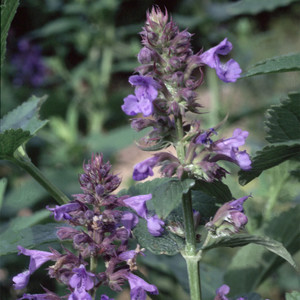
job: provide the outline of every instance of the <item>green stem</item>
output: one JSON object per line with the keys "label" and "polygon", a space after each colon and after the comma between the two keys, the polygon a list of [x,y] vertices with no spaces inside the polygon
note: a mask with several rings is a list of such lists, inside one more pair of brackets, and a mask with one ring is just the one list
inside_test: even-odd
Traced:
{"label": "green stem", "polygon": [[211,96],[210,108],[210,112],[209,114],[210,118],[210,122],[209,127],[213,127],[217,125],[219,121],[219,106],[220,98],[219,83],[218,78],[216,74],[214,69],[210,68],[208,68],[208,83]]}
{"label": "green stem", "polygon": [[59,189],[48,180],[37,167],[33,164],[25,151],[22,146],[15,151],[13,159],[10,160],[28,172],[40,185],[44,187],[47,192],[60,204],[62,205],[67,203],[71,200]]}
{"label": "green stem", "polygon": [[176,147],[177,154],[178,158],[181,163],[184,163],[185,157],[185,153],[184,146],[182,142],[182,140],[184,136],[182,120],[181,116],[177,117],[175,117],[175,121],[177,134],[177,142],[178,140]]}
{"label": "green stem", "polygon": [[[90,260],[90,272],[95,273],[96,273],[97,269],[97,257],[95,255],[91,255]],[[91,295],[92,299],[95,299],[96,295],[96,288],[93,288],[91,291]]]}
{"label": "green stem", "polygon": [[194,226],[192,205],[191,192],[190,190],[188,193],[183,195],[182,200],[182,205],[183,209],[185,230],[186,244],[185,248],[182,254],[186,261],[189,281],[190,292],[190,296],[191,300],[201,300],[201,291],[200,274],[199,261],[201,256],[197,255],[196,248],[195,231]]}

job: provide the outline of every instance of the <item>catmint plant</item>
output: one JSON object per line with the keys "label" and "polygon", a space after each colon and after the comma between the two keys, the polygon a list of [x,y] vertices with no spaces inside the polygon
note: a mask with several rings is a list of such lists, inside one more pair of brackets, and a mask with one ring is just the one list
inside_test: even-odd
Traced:
{"label": "catmint plant", "polygon": [[[205,66],[215,69],[217,75],[223,82],[234,82],[240,77],[241,69],[238,63],[232,59],[222,64],[220,57],[228,54],[232,49],[232,45],[226,38],[216,46],[206,51],[193,52],[190,42],[193,35],[186,30],[180,32],[175,22],[169,20],[167,11],[163,12],[155,6],[147,15],[147,19],[141,35],[143,47],[138,54],[138,60],[141,65],[136,68],[137,75],[132,75],[129,79],[129,83],[135,87],[134,93],[124,98],[122,109],[128,116],[138,116],[132,120],[132,128],[138,131],[148,127],[152,128],[149,134],[140,141],[139,146],[145,150],[152,150],[155,146],[157,151],[172,145],[175,149],[177,155],[162,151],[139,163],[134,166],[133,179],[139,181],[153,175],[153,167],[160,167],[161,174],[166,177],[177,177],[182,180],[187,178],[209,182],[221,181],[230,172],[220,165],[223,160],[236,164],[243,170],[251,170],[251,160],[246,151],[238,149],[245,144],[248,132],[238,128],[234,130],[232,137],[226,138],[217,138],[218,123],[214,128],[204,129],[200,120],[191,121],[185,117],[187,113],[200,114],[202,106],[196,101],[197,95],[196,90],[204,81]],[[202,255],[197,250],[194,217],[190,191],[182,198],[186,247],[181,252],[187,263],[190,285],[191,299],[201,299],[201,290],[199,274],[199,261]],[[209,230],[204,244],[208,243],[209,238],[232,235],[243,229],[247,222],[247,218],[243,210],[243,203],[249,196],[227,202],[217,211],[215,216],[204,226]],[[140,118],[139,113],[148,119]],[[158,232],[163,235],[163,230]]]}
{"label": "catmint plant", "polygon": [[[240,247],[254,242],[283,257],[295,267],[294,260],[282,244],[268,238],[247,234],[245,227],[249,221],[244,208],[245,201],[251,201],[252,194],[235,199],[228,188],[222,181],[227,176],[231,176],[229,166],[234,163],[244,174],[255,170],[255,162],[244,149],[249,132],[240,128],[235,128],[230,136],[222,136],[220,130],[226,121],[205,127],[203,108],[197,97],[197,88],[205,82],[206,68],[212,68],[219,79],[226,83],[236,82],[242,72],[238,63],[232,59],[225,61],[222,57],[228,55],[233,47],[226,37],[211,49],[194,52],[191,46],[192,34],[186,30],[180,31],[174,21],[158,7],[153,7],[147,14],[146,22],[141,33],[142,47],[137,57],[140,64],[129,79],[134,91],[124,99],[121,108],[125,114],[131,117],[131,127],[137,131],[150,128],[147,134],[136,143],[140,149],[154,152],[151,156],[133,166],[132,178],[136,181],[142,181],[154,175],[153,168],[158,168],[163,178],[148,184],[149,180],[117,194],[116,189],[120,186],[121,178],[113,173],[111,163],[105,162],[102,154],[94,154],[88,162],[83,164],[83,173],[78,176],[82,193],[73,195],[71,200],[44,176],[31,162],[22,144],[35,134],[44,124],[36,118],[35,124],[26,124],[20,128],[6,130],[3,134],[9,146],[1,155],[25,169],[52,195],[59,205],[46,205],[56,222],[60,222],[55,233],[63,247],[61,251],[50,247],[47,252],[18,245],[19,255],[29,256],[28,269],[12,277],[14,290],[23,290],[29,285],[31,275],[45,264],[48,276],[65,287],[63,296],[42,286],[44,292],[39,294],[24,293],[19,299],[52,300],[64,299],[73,300],[114,300],[102,292],[105,286],[116,292],[121,292],[124,287],[130,287],[130,300],[146,300],[147,295],[159,295],[158,287],[139,275],[138,256],[147,260],[147,249],[157,254],[173,255],[180,253],[186,263],[191,300],[203,300],[199,264],[207,250],[219,247]],[[226,283],[214,287],[214,300],[229,300],[230,287]],[[199,192],[208,196],[212,209],[208,212],[202,209],[203,200]],[[29,110],[34,116],[42,102],[32,98]],[[235,295],[234,300],[247,300],[245,295]],[[134,238],[137,243],[129,242]]]}
{"label": "catmint plant", "polygon": [[[70,300],[81,299],[93,299],[96,290],[102,286],[108,286],[115,291],[121,291],[124,283],[128,281],[131,291],[131,299],[146,299],[146,292],[157,295],[158,291],[156,287],[133,273],[137,268],[136,259],[138,255],[143,255],[143,250],[139,246],[134,250],[130,250],[128,242],[132,235],[131,231],[139,221],[138,216],[147,220],[149,232],[155,236],[160,234],[163,223],[157,216],[150,216],[145,202],[151,199],[151,194],[132,197],[126,196],[119,197],[111,193],[121,184],[121,179],[111,172],[110,162],[104,163],[102,154],[97,154],[87,163],[83,165],[84,173],[79,176],[79,181],[83,193],[74,195],[74,200],[69,203],[46,208],[53,213],[54,220],[69,223],[68,227],[61,226],[56,233],[60,241],[72,240],[74,252],[65,248],[63,254],[52,248],[48,251],[31,250],[18,246],[19,253],[30,257],[29,269],[17,275],[13,279],[15,289],[24,289],[28,284],[31,275],[45,263],[51,260],[51,264],[48,268],[48,274],[50,278],[54,278],[59,282],[65,285],[68,291],[63,297]],[[45,294],[31,295],[25,293],[21,299],[62,299],[58,295],[45,289]],[[97,265],[100,258],[106,269],[102,272],[97,271]],[[102,295],[100,299],[108,299],[107,295]],[[124,210],[126,207],[130,208],[135,212]]]}

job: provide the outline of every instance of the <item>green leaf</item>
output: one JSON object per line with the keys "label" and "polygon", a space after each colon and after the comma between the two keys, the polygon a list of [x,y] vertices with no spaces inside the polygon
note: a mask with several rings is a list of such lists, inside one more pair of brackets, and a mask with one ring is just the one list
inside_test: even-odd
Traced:
{"label": "green leaf", "polygon": [[[281,257],[275,255],[264,248],[253,244],[242,248],[236,254],[230,264],[225,275],[225,283],[229,285],[233,294],[246,293],[254,290],[278,268],[284,261]],[[299,250],[300,229],[299,224],[300,206],[296,206],[280,215],[264,225],[264,227],[255,234],[267,236],[282,243],[291,255],[295,253]]]}
{"label": "green leaf", "polygon": [[0,121],[1,126],[0,127],[0,134],[6,130],[13,129],[21,129],[25,131],[29,131],[32,136],[48,122],[45,120],[43,121],[39,120],[39,111],[42,104],[46,100],[47,96],[40,97],[32,96],[28,100],[9,113],[3,117]]}
{"label": "green leaf", "polygon": [[272,106],[266,113],[266,122],[265,122],[268,134],[266,138],[272,145],[266,146],[262,150],[257,152],[255,157],[252,160],[252,169],[248,171],[239,171],[239,180],[240,184],[244,185],[260,175],[263,171],[278,165],[286,160],[295,159],[299,159],[300,155],[300,93],[290,93],[287,99],[283,100],[279,105]]}
{"label": "green leaf", "polygon": [[[297,54],[292,54],[275,57],[268,59],[265,60],[258,63],[253,66],[244,74],[242,74],[241,78],[243,78],[264,74],[277,73],[284,72],[299,71],[300,69],[300,53],[295,53]],[[260,1],[263,2],[269,2],[267,1]]]}
{"label": "green leaf", "polygon": [[133,231],[134,235],[141,247],[145,248],[153,253],[157,255],[165,254],[166,255],[174,255],[178,253],[185,245],[183,239],[177,236],[166,230],[164,232],[162,236],[154,237],[148,232],[147,223],[144,219],[140,219],[138,224]]}
{"label": "green leaf", "polygon": [[3,200],[4,194],[6,189],[7,183],[7,178],[1,178],[0,181],[0,209],[1,211]]}
{"label": "green leaf", "polygon": [[2,133],[0,133],[0,159],[7,159],[11,158],[18,147],[20,146],[32,137],[32,136],[29,131],[24,131],[21,129],[13,130],[15,129],[9,129],[11,130],[7,130]]}
{"label": "green leaf", "polygon": [[298,291],[294,291],[290,293],[286,293],[285,296],[286,300],[299,300],[300,298],[300,292]]}
{"label": "green leaf", "polygon": [[271,108],[267,110],[266,115],[266,119],[265,123],[267,130],[268,135],[265,139],[271,143],[276,143],[281,142],[296,141],[300,142],[300,93],[289,93],[287,99],[282,100],[280,104],[271,106]]}
{"label": "green leaf", "polygon": [[44,209],[39,211],[38,211],[33,214],[29,216],[19,216],[12,219],[6,224],[1,226],[2,228],[0,229],[4,229],[6,230],[2,232],[8,234],[9,234],[10,231],[12,235],[15,231],[18,231],[29,227],[35,225],[44,220],[48,217],[50,216],[50,212]]}
{"label": "green leaf", "polygon": [[44,225],[37,225],[27,228],[21,230],[13,231],[7,231],[0,234],[0,238],[1,242],[0,247],[0,255],[6,255],[11,253],[15,253],[18,251],[17,246],[20,245],[25,248],[37,248],[38,246],[43,244],[57,241],[58,239],[56,235],[56,230],[60,225],[56,223],[49,223]]}
{"label": "green leaf", "polygon": [[211,240],[209,244],[202,249],[205,250],[211,249],[219,247],[239,247],[244,246],[250,244],[256,244],[262,246],[281,257],[287,261],[296,269],[296,265],[290,254],[281,243],[271,239],[267,237],[257,236],[245,234],[237,234],[231,236],[221,237]]}
{"label": "green leaf", "polygon": [[19,4],[19,0],[3,0],[5,1],[1,1],[1,69],[2,67],[6,50],[6,40],[10,25],[15,15],[17,8]]}
{"label": "green leaf", "polygon": [[233,198],[230,190],[227,185],[226,185],[220,181],[208,182],[200,180],[196,180],[196,184],[193,188],[193,190],[200,190],[208,195],[212,196],[216,199],[218,199],[218,203],[224,203],[232,200]]}
{"label": "green leaf", "polygon": [[216,18],[220,20],[224,20],[240,15],[255,15],[264,11],[271,11],[279,7],[287,6],[294,2],[299,0],[263,0],[265,1],[257,0],[241,0],[234,3],[214,5],[209,8],[212,15],[212,17]]}
{"label": "green leaf", "polygon": [[298,157],[300,154],[300,141],[298,144],[290,146],[278,144],[278,145],[274,144],[271,146],[265,146],[262,150],[257,152],[255,157],[252,160],[252,169],[248,171],[239,171],[239,182],[241,185],[245,185],[260,175],[263,171],[276,166],[285,161],[294,158]]}
{"label": "green leaf", "polygon": [[159,217],[164,219],[176,208],[180,205],[182,199],[182,195],[188,192],[190,188],[194,187],[195,181],[192,179],[186,179],[182,181],[176,178],[170,178],[167,182],[163,183],[155,188],[153,192],[153,199],[152,199],[156,212]]}

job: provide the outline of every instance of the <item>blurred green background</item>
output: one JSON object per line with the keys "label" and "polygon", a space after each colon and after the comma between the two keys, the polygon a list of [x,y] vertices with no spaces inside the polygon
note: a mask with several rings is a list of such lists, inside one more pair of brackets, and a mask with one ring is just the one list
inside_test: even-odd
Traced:
{"label": "blurred green background", "polygon": [[[77,181],[83,160],[89,159],[92,152],[103,152],[106,159],[110,159],[118,172],[120,150],[130,172],[134,163],[125,151],[140,136],[130,128],[129,119],[121,110],[123,98],[133,91],[127,80],[138,65],[136,57],[141,47],[139,33],[145,20],[146,11],[154,5],[167,8],[173,19],[182,30],[186,28],[193,34],[192,43],[195,52],[215,45],[227,36],[234,46],[232,54],[244,70],[261,60],[275,56],[298,52],[300,48],[300,1],[269,1],[274,6],[266,4],[269,0],[242,1],[244,6],[235,6],[235,1],[183,0],[162,1],[106,0],[47,0],[41,1],[29,0],[21,2],[11,26],[8,37],[6,58],[1,77],[1,117],[33,95],[49,95],[41,110],[41,118],[50,120],[48,124],[27,146],[28,153],[36,165],[68,195],[76,194],[80,190]],[[230,135],[234,126],[249,130],[248,149],[252,154],[266,144],[264,140],[264,113],[271,104],[277,104],[284,95],[299,88],[300,78],[299,73],[285,73],[259,76],[238,81],[234,84],[218,83],[219,106],[215,108],[214,119],[221,121],[228,112],[229,117],[223,133]],[[290,207],[292,201],[300,202],[300,197],[296,182],[286,183],[281,176],[282,168],[289,168],[286,163],[265,173],[246,187],[237,186],[237,177],[231,177],[226,180],[236,198],[251,192],[255,198],[245,206],[250,218],[248,229],[252,233],[266,222]],[[49,214],[42,209],[48,204],[54,203],[44,190],[20,169],[4,161],[0,161],[0,176],[8,179],[2,208],[0,234],[10,227],[26,221],[26,216],[36,214],[35,221],[28,226],[49,221]],[[285,264],[273,274],[258,289],[263,297],[276,300],[283,299],[284,292],[299,288],[299,282],[293,269]],[[187,299],[186,291],[178,284],[178,276],[167,272],[149,255],[154,264],[145,268],[161,292],[160,299]],[[28,260],[14,255],[8,255],[0,259],[0,292],[2,299],[14,299],[18,296],[11,286],[11,277],[26,268]],[[212,251],[205,260],[210,269],[206,272],[214,289],[222,283],[222,274],[236,250],[221,249]],[[40,284],[54,291],[54,283],[43,276],[43,272],[37,272],[30,286],[30,292],[40,292]],[[210,106],[211,93],[207,79],[199,89],[199,101],[208,110]],[[279,186],[283,187],[278,190],[275,203],[267,214],[263,213],[271,186]],[[211,121],[210,115],[202,115],[203,126],[210,126]],[[126,184],[132,184],[131,179],[124,175],[123,179]],[[175,259],[171,264],[177,264]]]}

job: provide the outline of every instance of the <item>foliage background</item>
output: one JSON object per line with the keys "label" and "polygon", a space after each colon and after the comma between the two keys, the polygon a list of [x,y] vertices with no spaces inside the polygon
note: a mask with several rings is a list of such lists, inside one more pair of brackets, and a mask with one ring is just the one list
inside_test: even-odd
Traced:
{"label": "foliage background", "polygon": [[[137,63],[136,57],[140,47],[140,39],[138,35],[145,19],[145,12],[154,4],[166,7],[181,29],[188,28],[193,34],[193,49],[207,49],[226,37],[234,44],[233,56],[245,70],[259,61],[270,57],[298,52],[300,48],[300,1],[270,1],[272,7],[261,5],[267,1],[240,1],[245,4],[239,9],[232,9],[233,2],[225,1],[208,1],[185,0],[169,1],[99,0],[95,1],[83,0],[68,1],[58,0],[33,1],[21,1],[8,36],[6,58],[1,77],[1,117],[34,94],[40,96],[47,94],[48,98],[41,110],[41,119],[49,119],[49,124],[27,146],[28,153],[36,165],[68,195],[79,192],[77,177],[81,170],[82,161],[89,158],[92,152],[102,152],[114,165],[115,171],[121,173],[125,187],[133,184],[130,173],[134,164],[146,157],[132,145],[139,135],[130,128],[128,119],[121,110],[122,99],[132,91],[127,81]],[[230,133],[232,127],[241,127],[250,132],[248,147],[251,154],[266,145],[264,129],[264,113],[271,104],[277,104],[288,92],[299,90],[300,73],[290,73],[263,75],[241,80],[234,84],[227,85],[220,83],[218,91],[220,100],[219,106],[213,108],[215,113],[204,118],[206,126],[223,119],[229,112],[225,133]],[[51,219],[44,209],[45,205],[54,203],[44,190],[32,179],[18,168],[4,161],[0,161],[0,177],[8,178],[1,181],[0,190],[4,195],[0,214],[1,222],[0,234],[5,234],[9,228],[21,229],[32,225],[46,223]],[[296,180],[286,180],[282,175],[289,167],[289,162],[268,171],[244,187],[237,185],[237,177],[228,177],[227,181],[235,198],[251,192],[254,198],[245,205],[250,219],[247,229],[251,234],[300,201],[300,196]],[[150,253],[143,262],[145,271],[159,288],[163,299],[182,299],[187,298],[181,274],[183,267],[178,257],[156,259]],[[31,85],[29,76],[24,76],[22,84],[18,84],[16,80],[20,75],[20,66],[13,61],[18,52],[18,41],[25,38],[41,49],[41,60],[46,69],[41,85]],[[258,290],[266,299],[282,299],[285,292],[299,288],[299,281],[294,270],[284,263],[278,270],[271,273]],[[237,250],[223,249],[211,251],[205,259],[204,271],[208,284],[215,289],[221,285],[223,274]],[[15,299],[18,295],[11,289],[11,277],[26,268],[28,259],[11,254],[2,257],[0,264],[0,286],[3,299]],[[55,283],[44,278],[42,272],[36,272],[30,292],[40,292],[39,284],[53,290]],[[199,101],[209,110],[213,92],[206,81],[199,89]],[[270,195],[275,195],[275,201],[270,202]],[[175,268],[170,274],[170,265]],[[299,262],[299,252],[295,255]],[[280,222],[286,222],[281,216]]]}

